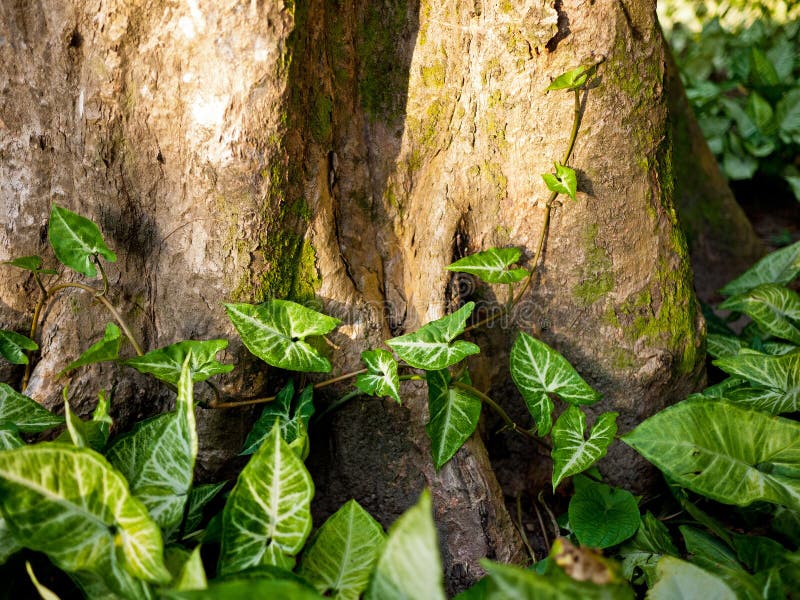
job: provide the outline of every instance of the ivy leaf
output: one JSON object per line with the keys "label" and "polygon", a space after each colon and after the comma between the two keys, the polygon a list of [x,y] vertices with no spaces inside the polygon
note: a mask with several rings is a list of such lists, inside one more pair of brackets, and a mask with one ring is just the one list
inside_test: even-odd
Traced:
{"label": "ivy leaf", "polygon": [[10,421],[21,433],[38,433],[65,423],[64,418],[54,414],[47,410],[32,399],[15,391],[8,384],[0,383],[0,421]]}
{"label": "ivy leaf", "polygon": [[53,204],[49,222],[48,236],[57,259],[66,266],[88,277],[96,277],[96,267],[91,261],[92,257],[98,255],[102,256],[110,262],[116,262],[116,255],[107,246],[97,225],[90,220],[66,209]]}
{"label": "ivy leaf", "polygon": [[441,370],[459,362],[468,356],[479,353],[480,349],[477,345],[461,340],[453,342],[455,338],[463,332],[467,320],[474,308],[474,302],[469,302],[455,312],[423,326],[414,332],[385,341],[398,355],[402,359],[414,367],[426,370]]}
{"label": "ivy leaf", "polygon": [[227,501],[223,512],[222,535],[219,563],[219,574],[226,575],[259,565],[291,566],[292,559],[303,547],[312,525],[310,505],[314,492],[314,486],[311,477],[302,461],[282,439],[280,423],[276,421],[270,433],[242,471]]}
{"label": "ivy leaf", "polygon": [[791,353],[776,356],[753,352],[743,352],[735,356],[726,357],[716,360],[712,363],[727,373],[745,379],[755,386],[761,388],[765,387],[778,393],[782,397],[774,402],[775,412],[797,412],[800,401],[800,349]]}
{"label": "ivy leaf", "polygon": [[793,291],[779,284],[762,284],[746,292],[732,297],[720,304],[719,308],[746,314],[764,331],[777,337],[788,340],[796,344],[800,344],[800,330],[794,323],[800,323],[800,295]]}
{"label": "ivy leaf", "polygon": [[508,269],[509,266],[519,261],[522,251],[518,248],[490,248],[490,249],[467,256],[445,267],[451,271],[471,274],[490,284],[508,284],[517,282],[528,276],[529,272],[525,268]]}
{"label": "ivy leaf", "polygon": [[71,363],[59,373],[59,377],[67,372],[82,366],[100,362],[116,360],[119,356],[119,352],[122,340],[120,330],[114,323],[110,323],[106,326],[103,339],[92,345],[76,360]]}
{"label": "ivy leaf", "polygon": [[613,440],[617,430],[616,421],[618,413],[606,412],[600,415],[592,429],[588,439],[584,437],[586,426],[586,418],[582,410],[576,406],[570,405],[558,418],[552,430],[553,451],[552,456],[554,464],[552,480],[554,490],[564,478],[583,472],[605,455],[607,448]]}
{"label": "ivy leaf", "polygon": [[[19,434],[19,430],[12,422],[5,420],[0,420],[0,451],[12,449],[26,445]],[[2,554],[2,550],[0,550],[0,555]]]}
{"label": "ivy leaf", "polygon": [[469,392],[457,387],[451,387],[451,377],[447,369],[425,372],[428,386],[428,403],[430,419],[425,428],[431,442],[431,449],[435,466],[437,470],[450,460],[476,429],[481,411],[481,401]]}
{"label": "ivy leaf", "polygon": [[12,364],[28,364],[28,358],[24,351],[33,351],[38,349],[38,345],[32,340],[25,336],[12,331],[4,330],[0,329],[0,355]]}
{"label": "ivy leaf", "polygon": [[212,501],[225,486],[227,482],[222,482],[215,484],[205,484],[193,486],[189,494],[187,510],[183,530],[186,536],[195,532],[202,522],[205,507]]}
{"label": "ivy leaf", "polygon": [[65,415],[67,426],[67,431],[59,437],[58,441],[71,442],[76,446],[90,448],[98,452],[102,453],[108,441],[112,421],[108,412],[108,401],[102,392],[100,393],[98,403],[91,420],[85,422],[71,410],[67,397],[67,388],[64,388]]}
{"label": "ivy leaf", "polygon": [[630,492],[593,481],[583,476],[574,478],[575,492],[570,501],[568,509],[570,527],[580,543],[586,546],[603,549],[619,544],[634,535],[641,523],[638,506],[635,498]]}
{"label": "ivy leaf", "polygon": [[390,528],[388,538],[378,561],[365,596],[365,600],[414,599],[445,600],[441,560],[436,530],[432,515],[432,505],[429,491],[425,489],[416,504],[405,512]]}
{"label": "ivy leaf", "polygon": [[41,269],[42,263],[42,258],[37,255],[34,255],[21,257],[8,261],[4,261],[0,264],[5,264],[35,273],[48,274],[55,274],[58,272],[51,269]]}
{"label": "ivy leaf", "polygon": [[732,404],[706,399],[689,399],[664,410],[646,420],[630,433],[622,436],[622,440],[663,471],[665,475],[680,485],[721,503],[746,506],[756,501],[772,502],[794,509],[800,508],[800,436],[800,424],[794,421],[740,408]]}
{"label": "ivy leaf", "polygon": [[704,597],[715,600],[736,600],[737,596],[731,588],[720,578],[701,568],[680,559],[670,556],[664,556],[658,562],[656,569],[656,584],[649,590],[648,599],[657,600],[674,600],[678,598],[694,598],[700,589]]}
{"label": "ivy leaf", "polygon": [[737,278],[730,282],[721,289],[720,293],[726,296],[742,294],[764,283],[787,284],[800,275],[800,240],[791,245],[776,251],[763,258]]}
{"label": "ivy leaf", "polygon": [[261,415],[246,439],[241,455],[249,455],[254,453],[269,436],[277,420],[280,424],[281,435],[287,444],[291,445],[300,437],[306,435],[308,423],[315,410],[313,403],[313,385],[305,386],[292,408],[295,391],[293,380],[289,380],[276,396],[275,400],[266,405]]}
{"label": "ivy leaf", "polygon": [[593,404],[601,396],[587,384],[564,357],[544,343],[521,331],[512,348],[510,359],[510,370],[512,378],[523,397],[529,411],[534,418],[539,435],[544,436],[549,433],[552,423],[552,412],[554,405],[548,394],[555,394],[565,402],[575,405]]}
{"label": "ivy leaf", "polygon": [[175,410],[138,423],[130,432],[118,438],[107,454],[108,459],[128,480],[132,494],[144,503],[152,516],[168,537],[175,533],[183,518],[184,510],[191,487],[198,448],[193,398],[193,388],[190,369],[191,356],[187,356],[184,362],[178,388]]}
{"label": "ivy leaf", "polygon": [[340,600],[358,600],[367,586],[385,539],[384,531],[380,524],[353,499],[345,504],[325,522],[316,534],[303,555],[298,574],[312,584],[320,594]]}
{"label": "ivy leaf", "polygon": [[569,167],[562,165],[558,162],[554,163],[556,171],[555,175],[549,173],[541,174],[549,190],[562,194],[568,195],[573,201],[576,200],[577,184],[577,179],[575,171]]}
{"label": "ivy leaf", "polygon": [[228,347],[228,341],[223,339],[201,341],[189,340],[179,342],[124,361],[126,365],[133,367],[142,373],[151,374],[160,380],[176,386],[180,377],[182,366],[187,356],[191,356],[189,367],[193,383],[201,382],[216,374],[227,373],[234,369],[234,365],[221,363],[215,359],[217,353]]}
{"label": "ivy leaf", "polygon": [[329,372],[331,368],[330,362],[304,340],[308,337],[325,335],[334,329],[341,321],[320,313],[293,302],[284,300],[270,300],[257,306],[248,304],[225,304],[228,315],[249,351],[269,364],[282,369],[304,372]]}
{"label": "ivy leaf", "polygon": [[400,405],[398,366],[391,353],[382,349],[363,351],[361,357],[369,372],[358,376],[355,382],[355,386],[365,393],[375,396],[390,396]]}
{"label": "ivy leaf", "polygon": [[583,86],[587,79],[589,72],[592,67],[587,67],[582,65],[563,73],[554,79],[550,85],[546,89],[546,91],[565,90],[574,90]]}

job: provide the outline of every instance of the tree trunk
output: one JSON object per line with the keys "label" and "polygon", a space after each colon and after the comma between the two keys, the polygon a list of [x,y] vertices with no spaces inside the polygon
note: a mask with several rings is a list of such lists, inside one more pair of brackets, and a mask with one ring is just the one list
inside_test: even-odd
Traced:
{"label": "tree trunk", "polygon": [[[581,97],[582,123],[571,165],[579,171],[579,198],[555,206],[535,283],[510,322],[473,333],[484,353],[470,364],[474,380],[509,406],[523,406],[508,377],[507,353],[518,329],[532,331],[561,351],[605,398],[599,408],[619,410],[622,431],[696,388],[702,378],[702,318],[697,310],[686,246],[675,217],[665,82],[666,54],[652,2],[597,0],[414,3],[406,0],[358,1],[172,3],[155,0],[5,1],[0,9],[0,185],[4,215],[0,259],[45,252],[45,226],[51,201],[95,218],[120,257],[110,276],[119,302],[150,350],[185,338],[235,337],[219,303],[232,300],[256,302],[274,296],[316,302],[344,323],[332,337],[334,374],[359,368],[359,352],[441,316],[472,297],[487,307],[505,290],[465,289],[443,267],[466,253],[492,246],[519,245],[530,262],[544,226],[546,188],[541,178],[565,152],[574,110],[570,93],[545,91],[553,77],[584,62],[600,63],[595,85]],[[316,511],[319,519],[353,496],[386,525],[409,506],[424,485],[432,487],[450,589],[460,589],[480,575],[479,557],[521,561],[522,548],[483,442],[476,434],[439,473],[433,469],[423,425],[428,419],[425,388],[410,383],[403,391],[404,407],[376,399],[352,401],[315,432],[310,463],[317,485]],[[164,409],[170,395],[146,380],[114,366],[98,366],[58,381],[54,375],[102,333],[106,316],[83,295],[64,293],[50,308],[41,335],[42,354],[27,392],[48,406],[59,404],[59,386],[68,381],[77,406],[87,411],[99,389],[115,386],[115,415],[120,423]],[[201,470],[210,478],[239,450],[253,410],[201,411]],[[0,325],[26,331],[35,285],[14,273],[0,280]],[[224,392],[251,395],[275,385],[274,371],[245,357],[241,343],[232,343],[228,354],[241,365],[223,383]],[[509,495],[538,482],[548,462],[531,449],[511,448],[519,462],[495,461]],[[650,469],[618,443],[601,467],[610,480],[641,491]]]}

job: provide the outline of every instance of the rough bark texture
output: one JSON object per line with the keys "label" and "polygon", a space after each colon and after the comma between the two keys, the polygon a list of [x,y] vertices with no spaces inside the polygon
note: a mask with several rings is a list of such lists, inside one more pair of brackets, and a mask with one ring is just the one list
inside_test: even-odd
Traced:
{"label": "rough bark texture", "polygon": [[[539,276],[511,322],[473,334],[485,353],[471,363],[475,380],[509,406],[522,406],[508,379],[506,355],[518,328],[533,331],[558,348],[605,397],[600,408],[619,410],[622,431],[696,388],[702,376],[701,320],[693,293],[688,255],[673,209],[673,148],[665,95],[666,54],[651,2],[595,0],[488,2],[333,1],[180,3],[165,1],[40,0],[3,3],[0,12],[0,191],[4,220],[0,233],[0,258],[44,252],[44,228],[51,201],[96,218],[121,258],[111,272],[119,301],[150,349],[185,338],[233,337],[219,304],[226,300],[258,301],[270,295],[316,301],[344,323],[333,336],[335,373],[358,368],[360,351],[440,316],[471,298],[487,307],[505,291],[460,285],[443,267],[466,253],[496,245],[521,245],[529,261],[542,231],[546,190],[541,178],[564,153],[574,109],[570,93],[543,93],[552,78],[584,61],[601,62],[595,86],[582,99],[583,120],[572,164],[579,171],[579,200],[555,206]],[[380,400],[353,401],[315,432],[310,463],[317,485],[316,515],[321,518],[353,496],[387,525],[415,499],[423,485],[431,485],[450,587],[458,590],[480,575],[479,557],[518,561],[524,556],[483,442],[477,435],[437,473],[428,456],[426,392],[421,386],[408,385],[402,408]],[[47,405],[57,405],[60,383],[52,376],[102,332],[106,317],[83,296],[64,294],[50,309],[42,336],[44,357],[36,366],[29,393]],[[69,380],[79,408],[87,410],[97,389],[116,385],[116,414],[123,422],[164,408],[169,396],[148,381],[111,367],[95,367]],[[201,412],[202,469],[213,474],[238,448],[253,411]],[[0,325],[25,331],[34,283],[16,275],[0,281]],[[542,481],[547,463],[530,448],[514,450],[515,466],[497,462],[508,494]],[[224,384],[225,391],[249,396],[270,386],[270,370],[244,358],[241,345],[232,343],[230,357],[244,362]],[[613,448],[602,469],[611,480],[641,491],[651,471],[620,444]]]}

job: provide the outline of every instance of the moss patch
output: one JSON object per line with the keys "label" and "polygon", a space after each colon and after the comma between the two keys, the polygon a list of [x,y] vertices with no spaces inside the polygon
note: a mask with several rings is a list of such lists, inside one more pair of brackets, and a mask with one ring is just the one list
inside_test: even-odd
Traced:
{"label": "moss patch", "polygon": [[597,238],[599,230],[599,225],[595,223],[588,226],[584,231],[584,260],[579,269],[580,282],[573,289],[573,294],[579,302],[585,306],[593,304],[605,295],[614,289],[615,281],[613,271],[613,263],[606,250],[597,244]]}
{"label": "moss patch", "polygon": [[444,63],[439,60],[431,65],[422,67],[421,72],[423,83],[426,87],[432,87],[439,88],[443,86],[445,82],[446,71]]}

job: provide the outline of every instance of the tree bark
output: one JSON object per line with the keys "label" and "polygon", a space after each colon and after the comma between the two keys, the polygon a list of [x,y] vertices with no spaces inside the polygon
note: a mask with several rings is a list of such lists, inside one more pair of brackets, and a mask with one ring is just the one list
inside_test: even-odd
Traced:
{"label": "tree bark", "polygon": [[[674,153],[665,94],[666,53],[652,2],[616,1],[441,2],[228,2],[175,4],[164,1],[39,0],[4,3],[0,9],[0,190],[5,220],[0,231],[0,259],[45,252],[44,229],[51,201],[96,219],[119,258],[111,273],[118,300],[150,349],[186,338],[235,337],[219,303],[232,300],[256,302],[275,296],[315,302],[344,322],[334,335],[334,374],[359,368],[359,352],[441,316],[471,298],[488,308],[505,290],[462,286],[443,267],[466,253],[492,246],[519,245],[530,262],[544,226],[546,188],[541,178],[565,152],[573,115],[571,94],[544,90],[555,76],[584,62],[599,63],[596,82],[581,98],[582,123],[571,165],[579,171],[579,199],[554,206],[538,276],[511,321],[472,333],[484,353],[470,363],[475,381],[509,406],[523,406],[507,375],[507,351],[518,329],[532,331],[560,350],[605,398],[597,410],[619,410],[622,431],[697,388],[702,378],[702,318],[697,310],[686,246],[675,217],[669,162]],[[439,473],[433,469],[424,425],[428,418],[424,387],[410,383],[401,408],[386,400],[353,400],[314,433],[310,463],[317,485],[316,514],[320,519],[353,496],[386,525],[410,505],[425,484],[432,488],[450,590],[461,589],[480,575],[479,558],[518,562],[524,555],[483,442],[476,434]],[[59,404],[58,371],[102,333],[106,316],[84,296],[64,293],[52,306],[41,334],[42,358],[36,366],[28,393],[48,406]],[[147,380],[113,366],[97,366],[68,378],[75,403],[86,412],[99,388],[115,386],[115,415],[120,423],[164,409],[170,396]],[[254,410],[201,411],[201,471],[210,478],[238,451]],[[233,341],[228,355],[240,365],[222,384],[225,392],[251,395],[270,389],[282,375],[246,357],[241,344]],[[23,332],[29,325],[33,281],[9,276],[0,281],[0,324]],[[520,461],[500,469],[507,494],[541,484],[547,461],[529,448],[512,450]],[[601,468],[609,479],[641,492],[651,470],[618,443]]]}

